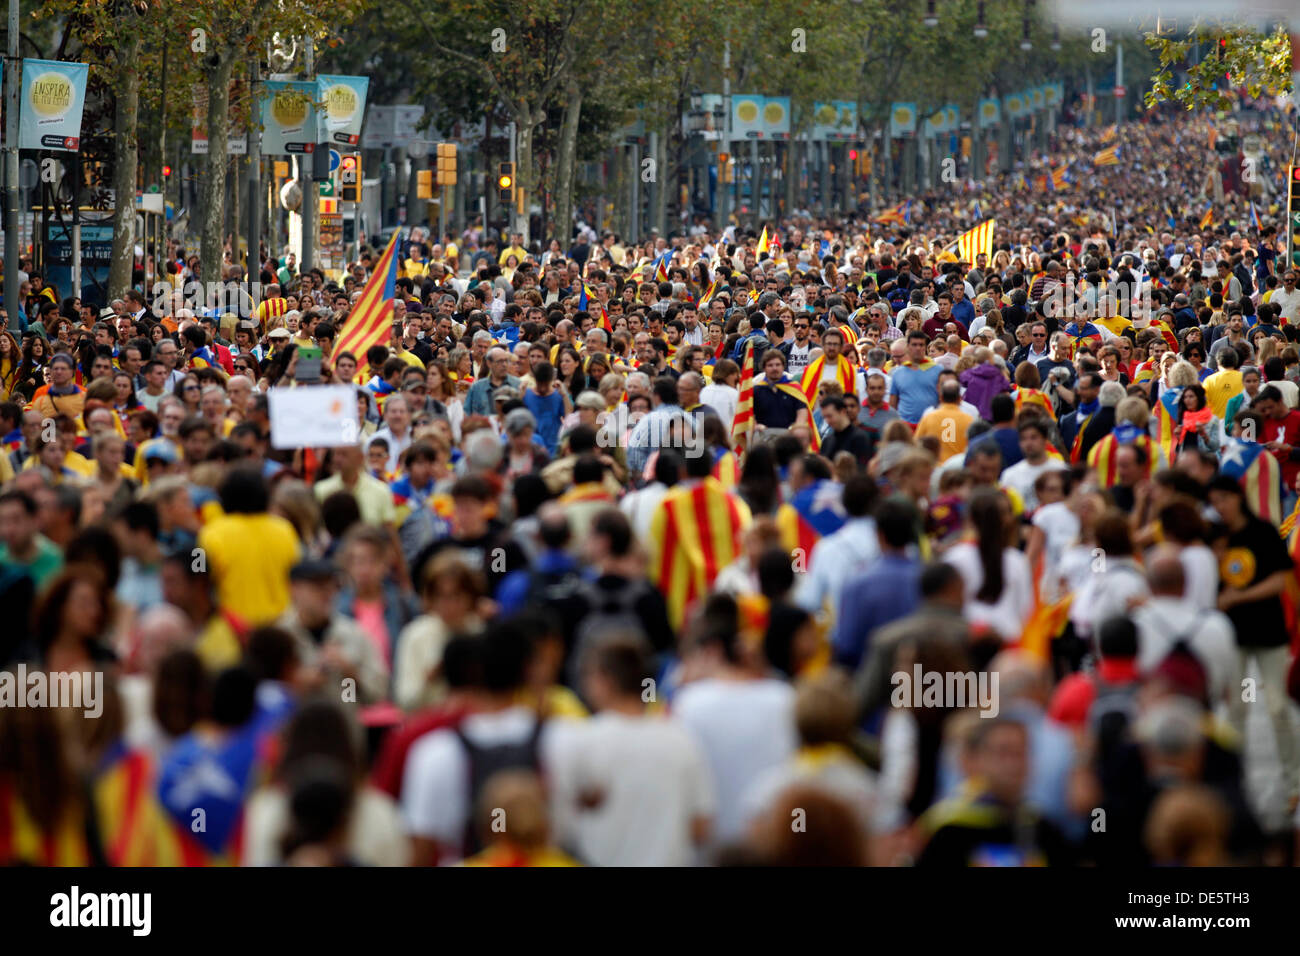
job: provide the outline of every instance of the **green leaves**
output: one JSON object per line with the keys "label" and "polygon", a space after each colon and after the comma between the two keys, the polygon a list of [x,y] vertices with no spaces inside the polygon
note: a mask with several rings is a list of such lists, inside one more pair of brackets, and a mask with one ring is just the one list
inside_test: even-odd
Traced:
{"label": "green leaves", "polygon": [[[1147,33],[1145,44],[1158,54],[1159,69],[1152,77],[1152,90],[1146,95],[1146,105],[1151,108],[1162,102],[1176,102],[1189,110],[1202,107],[1227,108],[1232,104],[1229,88],[1244,87],[1252,96],[1285,94],[1291,87],[1291,56],[1290,39],[1286,29],[1280,25],[1268,33],[1237,25],[1202,26],[1182,39],[1174,39]],[[1174,79],[1176,73],[1184,73],[1187,81],[1180,83]]]}

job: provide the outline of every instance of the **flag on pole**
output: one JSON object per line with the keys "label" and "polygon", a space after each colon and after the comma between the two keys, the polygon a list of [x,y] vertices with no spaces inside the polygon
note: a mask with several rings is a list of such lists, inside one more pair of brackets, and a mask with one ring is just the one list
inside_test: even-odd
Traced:
{"label": "flag on pole", "polygon": [[757,254],[770,253],[771,242],[770,242],[766,225],[764,226],[758,242],[757,249]]}
{"label": "flag on pole", "polygon": [[400,231],[396,231],[382,254],[344,326],[331,353],[336,356],[346,351],[357,357],[359,363],[364,361],[367,350],[377,344],[384,344],[389,340],[394,313],[395,285],[397,274],[396,244]]}
{"label": "flag on pole", "polygon": [[698,305],[701,309],[707,307],[716,296],[721,288],[721,277],[715,275],[707,288],[701,296]]}
{"label": "flag on pole", "polygon": [[1111,166],[1120,164],[1120,146],[1116,145],[1104,149],[1094,154],[1093,159],[1094,166]]}
{"label": "flag on pole", "polygon": [[1262,228],[1257,209],[1255,204],[1252,199],[1249,203],[1249,207],[1251,227],[1257,232],[1260,232]]}
{"label": "flag on pole", "polygon": [[744,455],[754,426],[753,397],[754,359],[754,344],[752,339],[747,343],[742,368],[736,412],[732,422],[731,436],[733,449],[739,457]]}
{"label": "flag on pole", "polygon": [[671,251],[665,251],[656,261],[655,265],[654,276],[655,281],[659,282],[668,281],[669,277],[668,270],[668,266],[671,255]]}
{"label": "flag on pole", "polygon": [[983,222],[959,236],[956,243],[959,250],[959,257],[964,261],[974,263],[977,255],[983,253],[991,259],[993,254],[993,238],[996,220],[990,219]]}
{"label": "flag on pole", "polygon": [[1213,203],[1209,202],[1199,224],[1199,229],[1203,230],[1212,227],[1214,223],[1214,214]]}
{"label": "flag on pole", "polygon": [[874,222],[885,224],[892,224],[900,226],[910,225],[911,219],[910,214],[911,200],[906,200],[886,210],[873,218]]}

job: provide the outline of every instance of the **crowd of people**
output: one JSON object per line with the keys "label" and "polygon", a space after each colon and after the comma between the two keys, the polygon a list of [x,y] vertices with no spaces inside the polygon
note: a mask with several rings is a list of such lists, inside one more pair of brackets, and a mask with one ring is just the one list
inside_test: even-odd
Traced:
{"label": "crowd of people", "polygon": [[[22,310],[0,335],[0,607],[4,616],[0,684],[0,862],[51,865],[1212,865],[1292,862],[1300,786],[1296,715],[1300,296],[1278,197],[1214,180],[1213,119],[1156,112],[1110,130],[1063,128],[1049,153],[957,197],[916,196],[907,222],[789,217],[750,231],[704,224],[636,243],[588,230],[544,246],[474,227],[459,235],[402,234],[388,337],[360,354],[337,348],[382,255],[377,243],[339,276],[268,255],[247,274],[228,260],[215,270],[173,245],[165,295],[138,287],[99,311],[59,294],[25,263]],[[356,432],[337,448],[279,448],[270,394],[324,383],[355,390]],[[14,674],[83,675],[104,688],[96,709],[21,705]],[[211,308],[186,296],[206,275],[257,284],[252,309]],[[964,259],[956,237],[985,217],[997,220],[991,248]],[[1265,134],[1293,118],[1247,103],[1234,119]],[[1119,166],[1090,161],[1107,143],[1121,147]],[[1274,175],[1288,146],[1267,136]]]}

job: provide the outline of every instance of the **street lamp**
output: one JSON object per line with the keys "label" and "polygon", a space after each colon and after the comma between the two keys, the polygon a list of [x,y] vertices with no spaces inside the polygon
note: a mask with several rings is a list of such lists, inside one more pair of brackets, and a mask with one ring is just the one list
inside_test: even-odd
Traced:
{"label": "street lamp", "polygon": [[1030,22],[1027,15],[1023,21],[1022,38],[1020,45],[1021,51],[1032,51],[1033,45],[1030,39]]}
{"label": "street lamp", "polygon": [[1054,26],[1053,31],[1053,37],[1049,48],[1054,51],[1060,51],[1062,47],[1059,35],[1059,26]]}
{"label": "street lamp", "polygon": [[973,33],[976,38],[986,38],[988,35],[988,29],[985,18],[985,4],[984,0],[980,0],[977,7],[977,22],[973,29]]}
{"label": "street lamp", "polygon": [[927,0],[926,13],[923,19],[923,25],[929,28],[937,27],[939,21],[937,16],[936,7],[936,0]]}

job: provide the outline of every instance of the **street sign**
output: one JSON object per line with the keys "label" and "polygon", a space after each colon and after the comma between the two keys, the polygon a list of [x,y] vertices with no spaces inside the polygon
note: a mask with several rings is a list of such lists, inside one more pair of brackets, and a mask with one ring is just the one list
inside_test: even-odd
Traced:
{"label": "street sign", "polygon": [[333,197],[335,194],[334,184],[332,179],[327,179],[319,182],[318,185],[319,196],[324,197]]}
{"label": "street sign", "polygon": [[336,150],[332,148],[329,151],[329,171],[332,175],[338,168],[341,161],[341,154]]}
{"label": "street sign", "polygon": [[1115,86],[1113,90],[1113,94],[1115,98],[1124,98],[1127,94],[1126,87],[1122,86]]}

